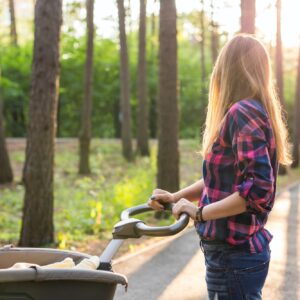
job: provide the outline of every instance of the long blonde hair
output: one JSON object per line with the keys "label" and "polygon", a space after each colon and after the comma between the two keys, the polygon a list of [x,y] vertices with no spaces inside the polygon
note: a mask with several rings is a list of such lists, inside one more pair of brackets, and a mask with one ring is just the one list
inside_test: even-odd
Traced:
{"label": "long blonde hair", "polygon": [[292,161],[289,147],[288,136],[288,132],[285,118],[283,114],[283,109],[277,95],[276,89],[274,85],[270,59],[267,51],[261,42],[253,36],[248,34],[237,34],[229,41],[225,45],[220,52],[212,72],[210,80],[209,97],[202,147],[200,152],[203,158],[211,151],[211,147],[218,135],[219,131],[222,126],[227,109],[234,103],[245,98],[254,98],[260,100],[266,109],[270,119],[272,128],[275,136],[277,156],[278,162],[284,165],[289,165]]}

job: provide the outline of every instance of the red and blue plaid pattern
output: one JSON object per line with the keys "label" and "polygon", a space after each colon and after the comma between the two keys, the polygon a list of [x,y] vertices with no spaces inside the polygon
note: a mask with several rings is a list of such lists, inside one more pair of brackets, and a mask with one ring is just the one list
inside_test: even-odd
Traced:
{"label": "red and blue plaid pattern", "polygon": [[226,113],[224,123],[218,137],[214,143],[211,151],[203,162],[203,176],[205,187],[199,200],[199,207],[218,201],[237,191],[246,200],[247,212],[238,215],[209,221],[202,224],[196,223],[196,228],[200,238],[224,241],[230,244],[244,248],[253,253],[260,253],[273,237],[264,227],[274,203],[278,165],[276,154],[275,138],[273,133],[268,115],[262,103],[257,100],[247,98],[234,103]]}

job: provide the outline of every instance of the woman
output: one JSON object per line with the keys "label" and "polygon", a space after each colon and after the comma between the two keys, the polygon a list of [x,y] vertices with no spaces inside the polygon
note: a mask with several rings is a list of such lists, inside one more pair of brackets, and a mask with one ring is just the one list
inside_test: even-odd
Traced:
{"label": "woman", "polygon": [[[261,299],[262,290],[268,271],[270,256],[269,244],[273,235],[264,228],[269,214],[273,207],[276,188],[276,181],[279,163],[287,166],[292,162],[288,147],[288,134],[282,114],[282,109],[274,88],[270,60],[267,51],[260,41],[251,35],[239,34],[232,38],[222,49],[215,64],[210,81],[209,100],[201,153],[203,157],[203,179],[173,194],[160,189],[155,189],[147,204],[157,210],[163,210],[162,202],[175,202],[173,213],[177,219],[181,213],[186,212],[195,220],[195,226],[200,238],[200,245],[205,257],[206,277],[209,299]],[[198,208],[191,202],[198,200]]]}

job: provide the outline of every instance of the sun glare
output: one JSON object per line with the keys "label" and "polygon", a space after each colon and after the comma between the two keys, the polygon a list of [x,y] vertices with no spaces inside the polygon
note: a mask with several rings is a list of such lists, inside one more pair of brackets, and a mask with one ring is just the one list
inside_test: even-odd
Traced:
{"label": "sun glare", "polygon": [[[282,41],[284,47],[298,47],[300,34],[300,20],[299,16],[300,6],[300,1],[290,0],[282,0]],[[256,0],[256,20],[257,36],[261,38],[275,46],[276,42],[276,0],[268,0],[260,1]],[[220,26],[220,31],[228,32],[230,37],[240,29],[240,0],[214,0],[214,19]],[[97,34],[108,38],[117,37],[117,10],[115,1],[105,1],[105,5],[103,1],[95,1],[95,21],[97,28]],[[19,19],[30,20],[32,13],[32,1],[26,0],[16,0],[17,15]],[[196,10],[201,10],[201,0],[176,0],[178,14],[185,12],[186,13]],[[137,30],[139,14],[139,0],[130,0],[131,10],[131,23]],[[148,0],[147,7],[147,11],[149,15],[154,12],[159,15],[159,1]],[[78,24],[73,24],[79,36],[85,34],[85,29],[78,20]],[[211,1],[204,1],[205,5],[204,9],[210,18],[210,7]],[[18,30],[26,36],[29,34],[23,30],[23,23],[20,21]],[[9,24],[9,19],[7,14],[5,18],[5,25]],[[64,4],[73,2],[75,0],[65,0]],[[3,24],[3,20],[0,22]]]}
{"label": "sun glare", "polygon": [[[282,41],[284,47],[299,47],[299,42],[300,29],[297,24],[299,20],[300,2],[296,1],[288,0],[283,0],[282,3],[281,29],[282,33]],[[276,0],[262,2],[264,1],[257,1],[257,8],[256,25],[259,31],[265,36],[267,40],[271,41],[274,46],[276,43]]]}

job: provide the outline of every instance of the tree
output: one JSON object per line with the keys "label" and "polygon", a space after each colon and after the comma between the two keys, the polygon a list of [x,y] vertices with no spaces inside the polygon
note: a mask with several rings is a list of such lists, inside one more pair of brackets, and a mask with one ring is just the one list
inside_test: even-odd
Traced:
{"label": "tree", "polygon": [[296,91],[296,95],[294,105],[294,115],[293,119],[294,119],[293,125],[294,123],[293,134],[294,132],[293,141],[293,162],[291,166],[293,168],[297,168],[299,164],[299,150],[300,122],[299,118],[300,112],[300,46],[299,48],[298,61],[297,74]]}
{"label": "tree", "polygon": [[[23,128],[25,127],[24,105],[24,101],[20,96],[19,98],[19,103],[16,105],[11,105],[10,107],[11,115],[13,119],[14,125],[12,135],[15,136],[20,136]],[[10,35],[11,45],[17,47],[18,45],[17,27],[16,24],[15,4],[15,0],[9,0],[9,4],[10,26]]]}
{"label": "tree", "polygon": [[120,102],[120,113],[121,129],[122,147],[123,157],[129,161],[133,160],[132,146],[131,135],[131,117],[130,94],[130,82],[128,62],[128,53],[126,36],[125,23],[125,17],[124,0],[117,0],[118,12],[119,28],[120,50],[120,83],[121,87]]}
{"label": "tree", "polygon": [[10,28],[11,44],[15,46],[17,46],[18,42],[17,35],[16,25],[15,12],[14,0],[9,0],[9,4],[10,20]]}
{"label": "tree", "polygon": [[210,24],[211,34],[211,44],[212,60],[213,64],[216,60],[218,55],[219,42],[218,25],[214,20],[214,12],[215,8],[214,4],[214,0],[211,0],[211,20]]}
{"label": "tree", "polygon": [[87,24],[87,38],[86,57],[85,72],[84,97],[82,115],[81,123],[80,140],[80,151],[79,174],[91,174],[90,167],[89,158],[91,134],[91,126],[92,104],[92,91],[93,65],[94,31],[93,10],[94,12],[94,0],[87,0],[86,3],[87,18],[86,16]]}
{"label": "tree", "polygon": [[177,31],[176,22],[176,11],[175,0],[168,0],[170,1],[160,0],[160,14],[159,18],[160,22],[159,37],[160,46],[159,53],[159,88],[158,111],[158,155],[157,162],[158,166],[157,181],[157,187],[172,192],[179,190],[179,152],[178,141],[179,119],[179,113],[177,95],[177,42],[176,35]]}
{"label": "tree", "polygon": [[276,22],[277,20],[276,43],[276,81],[278,90],[278,94],[282,105],[284,105],[285,101],[284,102],[284,97],[283,90],[284,92],[283,85],[283,65],[282,63],[283,59],[282,48],[281,27],[281,0],[277,0],[277,17]]}
{"label": "tree", "polygon": [[[130,37],[132,32],[133,32],[132,16],[131,1],[132,0],[127,0],[125,5],[124,5],[126,20],[127,20],[127,24],[125,24],[125,27],[129,28],[128,29],[129,37]],[[130,40],[129,43],[130,45]]]}
{"label": "tree", "polygon": [[34,48],[32,70],[32,78],[31,97],[29,107],[29,119],[27,136],[26,157],[24,171],[24,177],[25,191],[21,235],[19,243],[22,246],[40,246],[54,241],[53,211],[53,190],[54,156],[54,146],[56,130],[56,119],[59,81],[59,49],[60,31],[62,20],[62,0],[37,0],[35,8],[35,17]]}
{"label": "tree", "polygon": [[3,103],[1,91],[0,89],[0,184],[9,183],[13,182],[13,174],[6,145],[4,129],[3,118]]}
{"label": "tree", "polygon": [[[277,11],[277,15],[276,24],[277,22],[276,31],[276,51],[275,55],[276,59],[275,58],[276,76],[276,81],[278,94],[282,107],[285,107],[284,92],[283,71],[283,57],[282,48],[281,27],[281,0],[277,0],[276,5]],[[287,173],[286,167],[280,164],[279,169],[279,175],[283,175]]]}
{"label": "tree", "polygon": [[[151,16],[150,24],[150,59],[149,74],[150,74],[148,82],[149,88],[149,114],[150,118],[149,119],[149,133],[151,138],[157,138],[157,110],[158,88],[156,82],[156,78],[158,71],[158,46],[157,48],[158,42],[158,30],[157,25],[158,21],[158,17],[153,9]],[[152,3],[155,5],[157,2],[157,0],[153,0]],[[156,83],[151,85],[151,80]]]}
{"label": "tree", "polygon": [[256,13],[255,4],[255,0],[241,0],[241,32],[245,33],[254,34],[255,32],[255,17]]}
{"label": "tree", "polygon": [[205,28],[204,19],[205,15],[204,8],[204,0],[201,0],[201,4],[200,21],[201,34],[200,49],[201,70],[201,92],[203,95],[206,94],[206,85],[205,87],[206,79],[206,75],[205,56]]}
{"label": "tree", "polygon": [[148,111],[147,100],[147,79],[146,56],[146,0],[140,0],[140,15],[139,38],[138,66],[138,75],[137,73],[138,81],[137,93],[138,95],[138,111],[137,134],[137,149],[140,154],[144,156],[149,156],[148,133],[148,116],[147,109]]}

